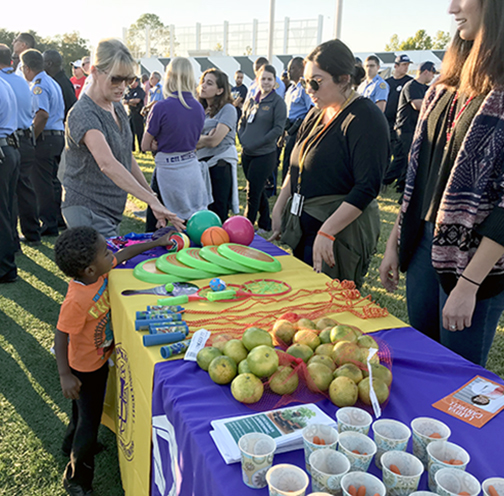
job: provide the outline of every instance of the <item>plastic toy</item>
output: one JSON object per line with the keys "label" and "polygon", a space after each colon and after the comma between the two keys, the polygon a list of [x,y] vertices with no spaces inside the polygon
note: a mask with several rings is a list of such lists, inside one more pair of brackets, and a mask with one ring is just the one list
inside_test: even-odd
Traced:
{"label": "plastic toy", "polygon": [[201,237],[201,244],[204,246],[215,246],[230,242],[229,236],[227,232],[221,227],[213,226],[206,229],[203,233]]}
{"label": "plastic toy", "polygon": [[187,226],[186,230],[189,237],[193,242],[197,244],[201,244],[201,237],[204,231],[210,227],[215,226],[222,227],[222,223],[218,215],[211,211],[207,210],[203,210],[194,213],[187,222]]}
{"label": "plastic toy", "polygon": [[231,243],[236,243],[248,246],[251,244],[254,238],[254,228],[252,224],[246,217],[240,216],[233,216],[226,220],[222,226],[224,230],[228,233],[229,237]]}

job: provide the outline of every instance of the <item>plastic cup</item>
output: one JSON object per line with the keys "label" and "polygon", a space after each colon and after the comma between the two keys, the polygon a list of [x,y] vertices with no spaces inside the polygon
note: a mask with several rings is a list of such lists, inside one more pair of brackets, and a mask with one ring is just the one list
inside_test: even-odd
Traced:
{"label": "plastic cup", "polygon": [[451,429],[442,422],[435,419],[424,417],[415,418],[411,423],[411,427],[413,434],[413,454],[420,459],[426,469],[428,464],[427,445],[432,442],[437,441],[447,441],[451,434]]}
{"label": "plastic cup", "polygon": [[241,454],[241,461],[243,482],[248,486],[252,488],[263,488],[267,486],[266,475],[273,463],[274,453],[276,449],[276,443],[274,439],[267,435],[262,433],[249,433],[241,437],[238,444]]}
{"label": "plastic cup", "polygon": [[[428,484],[431,491],[436,492],[437,488],[435,480],[435,474],[440,470],[444,468],[452,468],[460,470],[466,470],[466,467],[470,460],[470,457],[466,450],[455,444],[445,441],[436,441],[427,445],[428,463]],[[463,463],[455,465],[448,463],[452,460],[457,460]]]}
{"label": "plastic cup", "polygon": [[287,464],[281,464],[273,466],[269,469],[266,475],[266,478],[269,490],[269,496],[305,496],[309,480],[308,475],[301,469],[295,465]]}
{"label": "plastic cup", "polygon": [[[311,474],[311,469],[309,460],[310,456],[314,451],[326,448],[336,450],[339,436],[335,428],[333,427],[321,424],[312,424],[304,428],[303,433],[303,439],[306,471]],[[312,442],[316,436],[319,440],[323,440],[325,444],[319,444]]]}
{"label": "plastic cup", "polygon": [[338,432],[341,433],[345,431],[350,431],[359,432],[367,436],[372,422],[372,417],[369,413],[362,409],[354,407],[344,407],[337,410],[336,415],[338,426]]}
{"label": "plastic cup", "polygon": [[368,469],[372,459],[376,452],[376,445],[368,436],[357,432],[347,431],[340,434],[339,441],[338,450],[348,458],[351,466],[350,470],[366,472]]}
{"label": "plastic cup", "polygon": [[342,478],[341,483],[343,494],[343,496],[351,496],[347,489],[352,485],[358,490],[360,486],[366,486],[366,492],[365,496],[373,496],[377,494],[380,496],[386,496],[386,489],[384,484],[376,477],[371,474],[363,472],[349,472]]}
{"label": "plastic cup", "polygon": [[378,468],[382,469],[381,460],[384,453],[390,451],[406,451],[407,446],[409,439],[411,436],[411,430],[404,424],[398,421],[389,419],[381,419],[374,422],[372,426],[374,441],[377,447],[377,452],[375,458],[375,463]]}
{"label": "plastic cup", "polygon": [[431,496],[436,494],[436,493],[428,491],[417,491],[412,493],[411,492],[410,496]]}
{"label": "plastic cup", "polygon": [[485,496],[491,496],[489,492],[489,487],[492,486],[497,491],[498,495],[499,496],[504,496],[504,478],[496,477],[492,477],[494,478],[485,479],[487,480],[483,481],[482,486],[483,492]]}
{"label": "plastic cup", "polygon": [[350,471],[350,462],[344,454],[334,450],[326,448],[314,451],[310,456],[310,461],[312,480],[312,490],[317,491],[322,491],[334,496],[339,496],[342,494],[341,485],[341,480],[344,475]]}
{"label": "plastic cup", "polygon": [[[421,461],[411,454],[401,451],[388,451],[382,455],[382,479],[387,491],[387,496],[407,496],[418,489],[420,478],[424,471],[424,467]],[[394,464],[399,470],[400,474],[396,473],[389,468]]]}
{"label": "plastic cup", "polygon": [[454,468],[444,468],[435,473],[435,481],[437,485],[437,494],[441,496],[458,496],[459,493],[466,492],[471,496],[476,496],[480,493],[481,487],[477,479],[472,475],[464,471],[458,470]]}
{"label": "plastic cup", "polygon": [[306,496],[332,496],[329,493],[323,492],[313,492]]}

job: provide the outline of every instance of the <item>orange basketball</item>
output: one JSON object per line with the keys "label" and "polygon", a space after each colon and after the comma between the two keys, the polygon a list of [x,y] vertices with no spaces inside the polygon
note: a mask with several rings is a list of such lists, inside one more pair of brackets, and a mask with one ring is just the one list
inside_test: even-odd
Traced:
{"label": "orange basketball", "polygon": [[201,236],[201,244],[204,246],[220,245],[225,243],[229,243],[230,241],[228,233],[222,228],[217,226],[213,226],[206,229]]}

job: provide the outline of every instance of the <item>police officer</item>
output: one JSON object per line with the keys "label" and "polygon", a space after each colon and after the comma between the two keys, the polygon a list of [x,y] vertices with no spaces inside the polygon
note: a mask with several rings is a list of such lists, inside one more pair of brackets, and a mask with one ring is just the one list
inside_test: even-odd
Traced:
{"label": "police officer", "polygon": [[40,217],[42,224],[41,235],[58,236],[58,224],[64,225],[61,215],[61,185],[57,177],[58,167],[64,144],[64,103],[61,88],[44,70],[44,63],[42,55],[39,51],[32,49],[24,52],[21,57],[25,79],[31,83],[31,90],[37,101],[38,109],[33,120],[34,132],[36,140],[36,165],[33,179],[39,205]]}
{"label": "police officer", "polygon": [[161,75],[158,71],[153,71],[150,76],[149,81],[151,87],[149,91],[149,99],[148,103],[150,104],[154,102],[163,101],[163,95],[161,81]]}
{"label": "police officer", "polygon": [[131,129],[133,137],[132,151],[136,151],[135,140],[138,140],[138,149],[141,150],[141,145],[144,127],[144,123],[141,111],[144,105],[145,93],[140,84],[138,76],[130,86],[123,99],[123,102],[127,109]]}
{"label": "police officer", "polygon": [[364,66],[366,74],[366,79],[361,84],[357,91],[365,97],[369,98],[384,112],[385,110],[389,92],[389,86],[378,73],[380,66],[380,61],[376,56],[371,55],[366,58]]}
{"label": "police officer", "polygon": [[17,148],[17,141],[15,133],[17,126],[17,104],[15,95],[10,85],[0,78],[0,234],[1,238],[0,247],[0,283],[7,283],[14,282],[17,278],[17,270],[15,262],[16,245],[14,235],[14,214],[15,192],[18,179],[20,158]]}
{"label": "police officer", "polygon": [[[17,201],[15,205],[15,219],[19,216],[21,231],[25,237],[20,239],[29,245],[35,246],[40,244],[40,226],[37,200],[31,179],[35,165],[35,149],[33,135],[31,127],[35,111],[35,100],[25,79],[15,74],[11,62],[11,54],[9,49],[6,45],[0,44],[0,77],[9,84],[15,95],[17,106],[17,135],[19,143],[20,162],[19,177],[16,190]],[[14,234],[17,248],[19,246],[19,241],[15,222]]]}

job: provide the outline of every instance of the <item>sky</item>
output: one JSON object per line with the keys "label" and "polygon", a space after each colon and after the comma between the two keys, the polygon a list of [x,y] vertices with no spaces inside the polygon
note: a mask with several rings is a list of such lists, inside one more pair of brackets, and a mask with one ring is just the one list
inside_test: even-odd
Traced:
{"label": "sky", "polygon": [[[67,32],[78,31],[82,37],[89,40],[92,46],[105,37],[122,37],[122,29],[131,25],[144,13],[153,13],[158,15],[164,23],[182,27],[193,26],[198,22],[204,25],[221,24],[226,20],[230,23],[250,22],[254,17],[261,22],[268,21],[270,0],[256,0],[247,3],[228,0],[188,0],[184,1],[166,0],[145,0],[125,2],[118,0],[88,0],[73,2],[66,0],[49,0],[43,1],[25,0],[22,4],[22,16],[19,11],[21,5],[14,1],[6,1],[2,9],[2,19],[0,27],[13,31],[35,30],[40,36],[51,36]],[[451,17],[447,12],[449,0],[344,0],[343,13],[342,40],[355,52],[382,51],[394,33],[402,40],[413,35],[420,29],[424,29],[433,37],[439,30],[452,31]],[[320,14],[324,16],[324,41],[333,37],[336,0],[275,0],[275,20],[280,21],[287,17],[293,20],[304,19],[316,19]]]}

